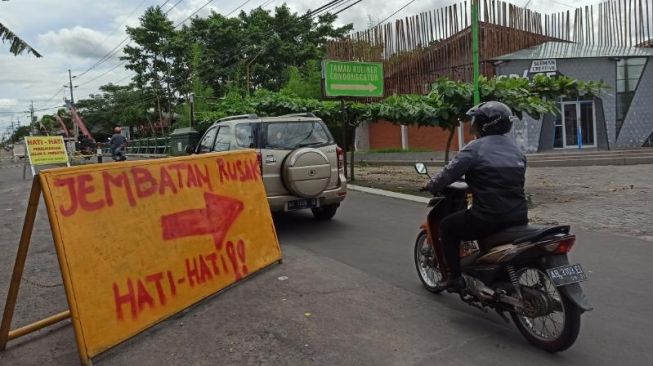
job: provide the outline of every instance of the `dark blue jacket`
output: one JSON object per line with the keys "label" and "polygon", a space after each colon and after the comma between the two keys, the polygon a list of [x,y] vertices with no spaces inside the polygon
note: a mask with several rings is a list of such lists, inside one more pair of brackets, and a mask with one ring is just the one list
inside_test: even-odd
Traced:
{"label": "dark blue jacket", "polygon": [[527,221],[527,204],[524,189],[527,161],[525,156],[511,138],[505,135],[489,135],[473,141],[466,145],[438,175],[429,182],[428,189],[434,194],[441,191],[447,186],[464,176],[473,194],[473,204],[470,212],[478,218],[492,222],[510,222]]}

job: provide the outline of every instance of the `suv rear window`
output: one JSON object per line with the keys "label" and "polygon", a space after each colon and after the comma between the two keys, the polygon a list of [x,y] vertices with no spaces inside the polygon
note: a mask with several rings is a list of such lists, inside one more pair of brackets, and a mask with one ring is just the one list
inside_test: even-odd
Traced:
{"label": "suv rear window", "polygon": [[320,146],[334,143],[333,139],[324,123],[320,121],[300,121],[295,122],[275,122],[262,124],[264,140],[261,147],[271,149],[285,149],[289,150],[304,146]]}

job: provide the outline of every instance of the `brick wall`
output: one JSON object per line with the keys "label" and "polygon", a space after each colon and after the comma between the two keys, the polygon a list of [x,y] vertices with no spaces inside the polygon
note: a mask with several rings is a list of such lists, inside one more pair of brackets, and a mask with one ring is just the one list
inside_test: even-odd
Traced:
{"label": "brick wall", "polygon": [[[408,147],[416,149],[425,149],[433,151],[444,151],[446,147],[448,132],[438,127],[428,127],[408,126]],[[388,148],[401,148],[401,130],[399,126],[386,121],[380,121],[378,122],[369,124],[369,148],[373,150]],[[465,124],[465,133],[464,140],[469,141],[474,139],[469,130],[470,124]],[[458,150],[458,134],[454,135],[451,149],[455,151]]]}
{"label": "brick wall", "polygon": [[375,123],[369,123],[369,141],[370,149],[374,150],[388,148],[401,148],[401,129],[399,125],[396,125],[383,120]]}

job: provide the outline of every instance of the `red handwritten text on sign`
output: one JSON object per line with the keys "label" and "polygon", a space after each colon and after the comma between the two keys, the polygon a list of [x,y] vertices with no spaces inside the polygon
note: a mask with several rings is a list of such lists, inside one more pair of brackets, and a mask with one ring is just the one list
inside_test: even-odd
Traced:
{"label": "red handwritten text on sign", "polygon": [[[86,211],[95,211],[114,205],[114,196],[117,190],[124,192],[130,206],[136,206],[138,200],[145,199],[152,196],[176,195],[186,189],[204,189],[213,190],[213,182],[207,166],[189,163],[174,163],[161,166],[155,173],[141,167],[133,167],[127,172],[118,173],[106,171],[101,172],[101,179],[90,174],[82,174],[70,177],[55,179],[55,186],[65,188],[70,202],[68,205],[60,205],[59,209],[62,215],[69,216],[76,214],[79,210]],[[218,158],[216,162],[219,172],[220,184],[232,181],[255,181],[260,180],[260,173],[257,160],[237,160],[233,162],[225,162],[222,158]]]}
{"label": "red handwritten text on sign", "polygon": [[139,313],[146,309],[166,305],[167,296],[175,296],[177,292],[177,287],[187,283],[191,287],[203,284],[220,275],[233,275],[237,281],[248,273],[245,258],[245,243],[241,240],[235,244],[230,241],[222,245],[229,229],[241,213],[244,207],[242,202],[232,198],[204,192],[205,208],[186,210],[161,217],[162,236],[164,240],[169,241],[185,237],[203,235],[212,235],[216,251],[203,255],[184,259],[186,271],[185,275],[176,279],[171,270],[152,274],[142,279],[133,280],[127,277],[126,284],[126,290],[121,290],[117,283],[113,282],[113,293],[116,306],[116,317],[120,320],[124,319],[123,306],[128,305],[133,319],[137,319]]}

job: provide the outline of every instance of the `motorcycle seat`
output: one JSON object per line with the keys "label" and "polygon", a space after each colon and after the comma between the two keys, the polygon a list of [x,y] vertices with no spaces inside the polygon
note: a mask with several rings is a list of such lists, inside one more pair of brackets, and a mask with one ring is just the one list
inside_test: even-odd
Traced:
{"label": "motorcycle seat", "polygon": [[518,226],[510,227],[480,240],[479,239],[479,244],[484,250],[488,250],[498,245],[507,244],[539,241],[545,237],[557,234],[568,234],[570,230],[570,226],[568,225],[550,226],[540,225],[524,225]]}

